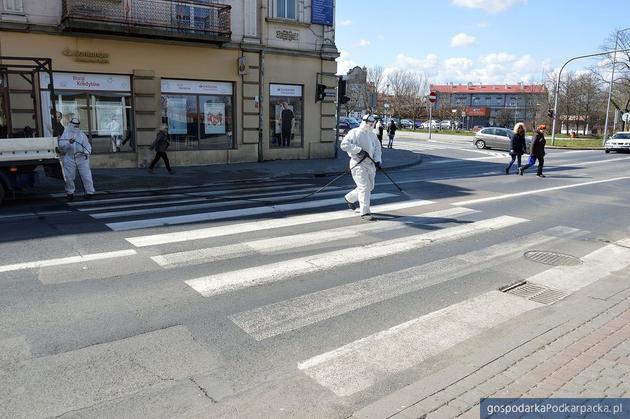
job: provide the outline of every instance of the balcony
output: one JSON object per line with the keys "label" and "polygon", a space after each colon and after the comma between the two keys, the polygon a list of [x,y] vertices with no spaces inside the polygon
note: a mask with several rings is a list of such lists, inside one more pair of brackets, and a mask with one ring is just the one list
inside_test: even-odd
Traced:
{"label": "balcony", "polygon": [[65,32],[87,33],[151,38],[222,44],[231,40],[231,5],[211,4],[198,1],[140,0],[62,0],[63,9],[60,29]]}

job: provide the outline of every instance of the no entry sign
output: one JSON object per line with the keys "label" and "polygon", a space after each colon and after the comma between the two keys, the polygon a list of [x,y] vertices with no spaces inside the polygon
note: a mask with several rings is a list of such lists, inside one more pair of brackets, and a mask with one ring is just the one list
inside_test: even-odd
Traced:
{"label": "no entry sign", "polygon": [[435,91],[431,91],[428,97],[430,102],[433,103],[435,103],[437,99],[437,95]]}

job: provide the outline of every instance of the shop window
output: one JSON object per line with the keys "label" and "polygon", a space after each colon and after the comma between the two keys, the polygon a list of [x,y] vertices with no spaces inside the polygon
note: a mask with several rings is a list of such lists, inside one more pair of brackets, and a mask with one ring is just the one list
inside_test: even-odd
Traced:
{"label": "shop window", "polygon": [[168,132],[171,138],[171,150],[190,150],[199,148],[198,112],[197,103],[197,96],[189,95],[166,95],[162,97],[162,120],[168,127]]}
{"label": "shop window", "polygon": [[303,105],[302,86],[298,85],[288,85],[270,84],[270,147],[274,148],[291,147],[303,147]]}
{"label": "shop window", "polygon": [[[162,79],[161,115],[162,123],[166,124],[171,138],[171,149],[178,150],[196,150],[200,149],[213,150],[233,149],[235,145],[234,126],[233,85],[229,83]],[[185,95],[176,92],[187,92]],[[213,91],[217,94],[207,94]]]}
{"label": "shop window", "polygon": [[3,0],[3,12],[17,14],[22,14],[24,13],[23,8],[23,4],[22,0]]}
{"label": "shop window", "polygon": [[275,0],[276,4],[276,17],[280,18],[289,19],[295,20],[297,18],[296,9],[296,0]]}

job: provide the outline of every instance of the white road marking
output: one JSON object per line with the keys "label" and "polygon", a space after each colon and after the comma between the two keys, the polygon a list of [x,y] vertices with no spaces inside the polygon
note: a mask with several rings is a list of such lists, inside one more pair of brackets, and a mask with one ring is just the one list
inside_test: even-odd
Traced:
{"label": "white road marking", "polygon": [[630,176],[622,176],[624,177],[619,177],[573,184],[554,187],[540,189],[515,193],[501,195],[483,198],[455,202],[451,205],[462,206],[466,206],[474,204],[494,201],[538,194],[552,191],[568,189],[591,185],[597,184],[614,182],[622,180],[630,179]]}
{"label": "white road marking", "polygon": [[600,278],[625,268],[630,264],[630,249],[625,247],[612,244],[606,246],[591,253],[582,258],[583,264],[572,266],[558,266],[538,274],[527,280],[530,282],[547,286],[553,288],[573,292],[586,286],[596,281]]}
{"label": "white road marking", "polygon": [[185,283],[205,297],[221,294],[273,282],[289,279],[303,274],[324,271],[343,266],[369,260],[375,260],[410,251],[440,241],[447,241],[460,239],[480,233],[508,227],[528,221],[521,218],[506,216],[491,219],[414,235],[346,249],[342,252],[337,250],[300,258],[217,274],[206,276],[185,281]]}
{"label": "white road marking", "polygon": [[[183,224],[204,221],[212,221],[233,218],[285,212],[323,207],[335,205],[339,205],[341,198],[336,198],[267,206],[254,207],[213,212],[209,212],[177,216],[162,217],[158,218],[127,221],[110,223],[106,224],[111,230],[119,231],[143,228]],[[397,197],[398,195],[388,193],[372,194],[372,200],[383,199]]]}
{"label": "white road marking", "polygon": [[231,315],[229,319],[258,341],[285,333],[383,301],[471,274],[506,261],[522,257],[522,252],[530,248],[540,246],[558,239],[545,233],[567,236],[574,234],[579,230],[565,228],[564,230],[555,229],[522,237],[517,241],[512,240],[481,249],[427,263],[422,265],[319,291],[287,300]]}
{"label": "white road marking", "polygon": [[[255,203],[260,206],[261,202],[254,202],[246,200],[240,200],[235,197],[227,200],[215,201],[211,202],[205,201],[204,203],[183,205],[168,206],[169,202],[165,203],[160,208],[149,208],[134,210],[126,210],[89,214],[93,219],[100,219],[126,217],[174,212],[187,211],[202,209],[218,208],[241,204],[251,204]],[[272,200],[276,202],[295,199],[299,198],[299,195],[289,195],[273,196]],[[318,197],[339,195],[339,191],[319,192]]]}
{"label": "white road marking", "polygon": [[608,159],[591,161],[585,162],[575,162],[573,163],[577,166],[592,165],[599,164],[603,164],[618,161],[626,160],[630,159],[630,157],[622,157],[620,158]]}
{"label": "white road marking", "polygon": [[538,308],[541,304],[497,291],[492,291],[420,317],[314,357],[298,364],[298,368],[322,385],[340,396],[348,396],[368,388],[385,376],[393,375],[411,367],[497,325],[528,311]]}
{"label": "white road marking", "polygon": [[199,264],[240,257],[255,253],[266,254],[286,250],[297,249],[313,245],[327,243],[339,240],[354,238],[369,232],[390,231],[407,227],[406,223],[417,217],[438,219],[460,215],[471,214],[478,211],[465,208],[456,207],[445,210],[426,213],[421,213],[405,216],[395,220],[385,220],[381,222],[344,227],[328,230],[297,234],[250,241],[231,245],[214,247],[159,255],[150,258],[164,268],[171,268],[181,266]]}
{"label": "white road marking", "polygon": [[51,259],[20,263],[8,265],[0,266],[0,272],[5,272],[37,268],[63,265],[77,263],[116,258],[135,255],[137,252],[131,249],[127,250],[99,253],[74,256],[62,258]]}
{"label": "white road marking", "polygon": [[[543,305],[526,299],[497,291],[493,291],[461,302],[355,341],[333,350],[311,358],[298,364],[299,369],[339,396],[348,396],[368,388],[384,377],[395,374],[412,367],[446,350],[503,322]],[[614,245],[610,245],[592,252],[583,258],[588,266],[559,266],[528,278],[528,282],[542,284],[572,292],[630,264],[630,250]],[[611,246],[623,250],[606,257],[604,255],[611,252]],[[585,281],[571,282],[583,275],[591,275]],[[615,265],[601,269],[606,263]]]}
{"label": "white road marking", "polygon": [[[224,226],[211,227],[163,234],[140,236],[125,239],[136,247],[143,247],[182,242],[218,237],[250,232],[295,226],[326,221],[357,217],[357,215],[347,210],[312,214],[292,216],[281,219],[253,221]],[[413,200],[372,206],[371,208],[374,213],[380,213],[433,204],[433,201],[419,200]]]}

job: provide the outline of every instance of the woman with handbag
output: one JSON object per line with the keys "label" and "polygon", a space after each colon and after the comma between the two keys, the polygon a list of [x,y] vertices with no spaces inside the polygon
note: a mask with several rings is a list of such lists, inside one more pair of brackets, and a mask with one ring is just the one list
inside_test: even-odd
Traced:
{"label": "woman with handbag", "polygon": [[529,160],[527,164],[519,169],[519,174],[523,175],[524,171],[533,165],[538,159],[537,176],[542,178],[547,177],[542,173],[544,164],[545,149],[546,141],[544,136],[544,132],[546,128],[546,125],[542,124],[538,126],[538,127],[531,146],[531,151]]}
{"label": "woman with handbag", "polygon": [[519,122],[514,126],[513,133],[510,140],[511,142],[509,154],[510,154],[511,160],[505,169],[505,174],[508,175],[513,164],[517,159],[517,170],[520,170],[522,161],[522,156],[525,152],[526,147],[525,134],[525,127],[523,123]]}

